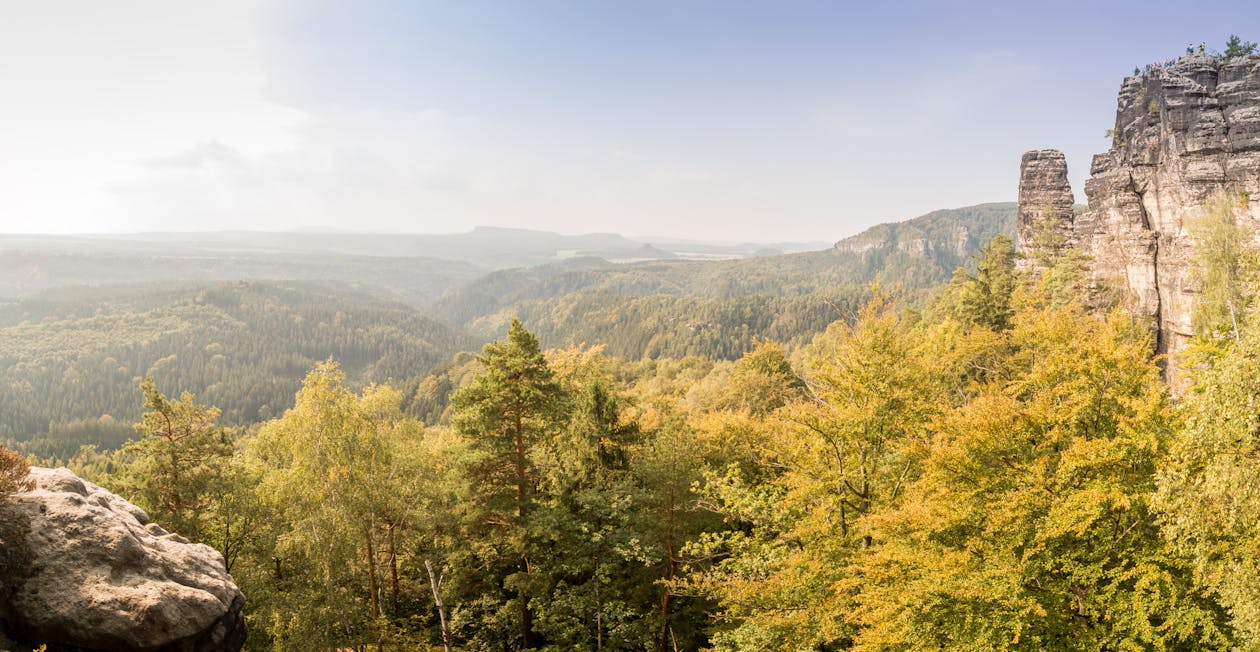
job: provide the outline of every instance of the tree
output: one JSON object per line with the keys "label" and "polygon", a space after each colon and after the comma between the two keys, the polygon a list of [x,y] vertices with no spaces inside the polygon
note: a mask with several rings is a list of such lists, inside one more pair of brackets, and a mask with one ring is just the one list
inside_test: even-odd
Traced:
{"label": "tree", "polygon": [[1194,246],[1192,277],[1202,285],[1193,315],[1193,325],[1201,345],[1224,340],[1237,342],[1254,303],[1255,288],[1260,277],[1260,255],[1251,239],[1251,234],[1235,221],[1236,212],[1246,207],[1246,196],[1225,194],[1208,201],[1202,217],[1186,221]]}
{"label": "tree", "polygon": [[223,522],[237,517],[230,504],[225,504],[233,492],[229,486],[232,471],[233,443],[229,433],[217,424],[219,409],[197,404],[193,395],[185,391],[178,400],[173,401],[163,396],[150,376],[141,385],[146,411],[135,428],[141,437],[124,447],[124,459],[130,456],[132,460],[117,477],[117,485],[122,492],[149,512],[150,516],[166,528],[197,542],[221,544],[221,552],[228,556],[239,543],[228,533],[229,541],[214,541],[210,531],[224,527]]}
{"label": "tree", "polygon": [[1164,535],[1174,549],[1192,558],[1198,580],[1215,592],[1230,611],[1232,623],[1239,632],[1239,649],[1260,648],[1260,463],[1260,416],[1254,407],[1260,403],[1260,328],[1247,327],[1240,342],[1219,356],[1212,367],[1200,371],[1185,403],[1186,425],[1180,430],[1158,475],[1158,491],[1155,497]]}
{"label": "tree", "polygon": [[1236,35],[1231,34],[1226,41],[1223,55],[1227,59],[1249,56],[1256,53],[1257,48],[1257,44],[1253,42],[1244,41]]}
{"label": "tree", "polygon": [[722,514],[729,525],[720,532],[701,536],[687,547],[689,555],[713,561],[709,566],[696,566],[686,586],[718,601],[721,623],[713,637],[715,650],[828,648],[847,646],[856,629],[851,614],[857,589],[843,587],[849,565],[876,543],[865,519],[898,501],[908,481],[915,476],[930,424],[945,398],[941,370],[950,368],[949,355],[936,347],[936,340],[913,331],[908,321],[886,297],[876,296],[852,325],[835,323],[808,348],[804,374],[811,395],[785,407],[760,426],[764,433],[753,447],[759,454],[750,463],[729,465],[710,471],[700,489],[704,503]]}
{"label": "tree", "polygon": [[1009,329],[1013,310],[1011,299],[1018,283],[1014,264],[1016,254],[1013,243],[1007,235],[998,235],[985,245],[977,255],[975,275],[962,268],[956,270],[951,285],[956,291],[955,317],[964,323],[976,325],[996,331]]}
{"label": "tree", "polygon": [[17,506],[10,503],[11,493],[33,489],[33,482],[28,479],[29,467],[25,458],[4,446],[0,446],[0,604],[7,604],[14,592],[22,588],[22,578],[28,573],[32,558],[28,537],[30,525],[25,513]]}
{"label": "tree", "polygon": [[1068,241],[1062,229],[1063,219],[1051,206],[1047,206],[1037,221],[1031,242],[1021,254],[1032,263],[1032,271],[1026,279],[1031,298],[1055,307],[1086,303],[1093,305],[1100,303],[1101,296],[1091,296],[1088,257]]}
{"label": "tree", "polygon": [[29,467],[25,459],[16,452],[0,445],[0,501],[13,493],[28,490],[32,487],[32,482],[28,479]]}
{"label": "tree", "polygon": [[257,490],[270,515],[269,526],[273,546],[262,554],[275,568],[259,581],[267,609],[264,618],[267,630],[284,649],[310,649],[336,643],[360,645],[367,641],[381,644],[390,638],[388,621],[405,617],[392,607],[400,603],[397,562],[413,507],[415,479],[428,474],[406,453],[424,445],[421,425],[400,413],[401,396],[396,390],[372,385],[358,395],[345,385],[345,376],[334,361],[320,363],[308,374],[291,410],[262,427],[248,449],[260,479]]}
{"label": "tree", "polygon": [[[535,635],[534,610],[531,603],[546,580],[530,560],[537,540],[530,524],[538,505],[537,489],[542,475],[536,458],[539,448],[555,436],[566,419],[567,403],[565,395],[541,351],[536,337],[514,319],[504,340],[487,344],[478,358],[483,372],[454,395],[452,425],[467,441],[468,452],[464,464],[467,487],[467,535],[474,554],[493,571],[479,579],[490,604],[499,605],[493,594],[502,591],[515,595],[516,613],[504,613],[495,605],[480,617],[479,635],[526,650],[539,643]],[[515,635],[502,629],[515,626]]]}
{"label": "tree", "polygon": [[755,347],[733,364],[722,364],[701,381],[692,385],[687,391],[686,402],[689,409],[707,412],[720,411],[731,411],[763,416],[806,394],[804,382],[794,372],[783,350],[779,345],[766,341],[754,342]]}
{"label": "tree", "polygon": [[548,590],[533,600],[538,612],[538,629],[554,649],[640,650],[649,639],[654,605],[647,590],[651,581],[647,566],[652,552],[641,530],[642,492],[631,469],[632,455],[638,452],[644,434],[624,415],[626,400],[618,390],[610,372],[611,362],[597,351],[568,350],[550,353],[549,360],[573,408],[566,426],[539,448],[538,461],[541,474],[538,509],[530,526],[552,552],[546,558]]}
{"label": "tree", "polygon": [[1175,424],[1157,366],[1149,359],[1149,338],[1121,312],[1102,320],[1070,307],[1017,313],[1009,338],[1009,353],[997,361],[998,372],[975,387],[976,396],[946,413],[931,428],[934,434],[920,474],[910,482],[903,501],[867,520],[875,545],[851,567],[849,581],[860,590],[852,617],[861,624],[854,641],[856,649],[1219,649],[1229,647],[1229,630],[1222,611],[1195,583],[1185,558],[1169,552],[1158,532],[1151,506],[1155,470]]}

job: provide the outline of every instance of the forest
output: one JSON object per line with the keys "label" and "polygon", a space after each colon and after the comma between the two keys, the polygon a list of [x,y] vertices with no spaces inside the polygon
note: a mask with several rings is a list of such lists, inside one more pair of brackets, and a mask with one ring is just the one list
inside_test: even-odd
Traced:
{"label": "forest", "polygon": [[[133,436],[142,400],[138,386],[146,376],[219,407],[225,425],[238,426],[266,420],[291,407],[304,374],[319,360],[335,357],[356,389],[374,382],[402,388],[406,413],[429,422],[447,408],[453,374],[464,374],[473,350],[503,334],[513,317],[523,319],[545,348],[603,345],[605,354],[633,361],[694,356],[732,362],[766,339],[797,349],[838,319],[853,320],[873,279],[901,286],[904,299],[918,305],[987,239],[1013,230],[1014,204],[988,204],[934,212],[896,225],[880,225],[847,240],[865,243],[860,252],[840,249],[724,260],[676,260],[618,264],[585,255],[537,267],[505,269],[474,278],[468,261],[360,256],[360,249],[382,245],[388,238],[345,239],[333,253],[260,254],[267,247],[334,246],[334,239],[313,235],[291,241],[227,233],[210,236],[152,234],[138,241],[9,237],[32,248],[0,255],[0,278],[37,287],[50,283],[103,283],[50,288],[0,302],[0,442],[48,460],[66,460],[85,443],[112,450]],[[634,242],[612,236],[566,237],[523,231],[530,235],[506,261],[538,256],[550,246],[624,247]],[[490,229],[455,238],[464,244],[508,248],[507,235]]]}
{"label": "forest", "polygon": [[[249,649],[535,650],[1250,649],[1260,647],[1259,512],[1255,402],[1260,399],[1260,321],[1254,319],[1258,258],[1248,247],[1205,247],[1196,274],[1206,287],[1186,389],[1167,386],[1146,324],[1088,276],[1085,259],[1062,242],[1040,239],[1024,254],[1038,264],[1020,272],[1011,240],[999,234],[930,298],[878,283],[866,287],[851,316],[796,344],[761,340],[733,361],[692,355],[628,359],[597,345],[545,348],[526,322],[513,318],[498,339],[408,384],[351,382],[355,359],[316,361],[295,393],[291,408],[253,423],[228,419],[205,397],[162,393],[179,385],[156,372],[138,383],[144,406],[132,440],[114,452],[85,446],[67,462],[76,472],[136,502],[168,529],[218,548],[248,599]],[[1209,233],[1237,246],[1238,235],[1224,222]]]}
{"label": "forest", "polygon": [[131,426],[140,416],[142,397],[137,386],[148,375],[168,385],[193,390],[222,409],[224,423],[235,425],[265,420],[289,408],[302,377],[315,362],[333,355],[359,383],[402,381],[445,360],[452,352],[477,343],[443,323],[422,316],[407,306],[377,299],[351,286],[311,282],[233,282],[207,285],[159,283],[108,288],[71,288],[49,291],[0,306],[0,418],[0,441],[20,442],[23,450],[48,458],[66,459],[84,443],[114,448],[135,434]]}

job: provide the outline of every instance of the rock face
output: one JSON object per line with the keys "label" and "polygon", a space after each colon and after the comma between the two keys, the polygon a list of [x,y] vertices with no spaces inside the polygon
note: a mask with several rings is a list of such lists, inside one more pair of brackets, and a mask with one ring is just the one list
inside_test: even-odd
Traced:
{"label": "rock face", "polygon": [[[1093,275],[1124,293],[1132,311],[1147,318],[1154,328],[1157,352],[1171,356],[1167,368],[1175,375],[1176,359],[1192,334],[1192,315],[1198,289],[1192,279],[1193,244],[1186,225],[1215,206],[1230,205],[1235,222],[1260,237],[1260,56],[1227,60],[1196,53],[1125,79],[1120,89],[1112,148],[1094,157],[1085,189],[1090,209],[1061,225],[1071,240],[1093,259]],[[1061,153],[1040,151],[1025,154],[1021,180],[1019,236],[1021,247],[1026,247],[1034,231],[1032,221],[1046,205],[1060,210],[1070,191],[1060,179]]]}
{"label": "rock face", "polygon": [[25,541],[4,541],[5,547],[24,547],[21,577],[8,577],[8,605],[0,605],[0,635],[35,644],[47,643],[50,650],[97,651],[184,651],[239,650],[244,643],[243,596],[227,572],[221,555],[210,547],[193,543],[150,522],[144,511],[108,491],[80,479],[66,469],[31,468],[35,489],[13,495],[12,516],[23,522],[20,529]]}
{"label": "rock face", "polygon": [[[1060,151],[1050,149],[1031,151],[1024,154],[1021,161],[1017,226],[1017,237],[1020,244],[1030,243],[1036,238],[1038,229],[1051,228],[1059,232],[1066,244],[1074,241],[1073,226],[1074,197],[1068,180],[1066,158]],[[1020,264],[1027,268],[1030,262],[1022,259]]]}

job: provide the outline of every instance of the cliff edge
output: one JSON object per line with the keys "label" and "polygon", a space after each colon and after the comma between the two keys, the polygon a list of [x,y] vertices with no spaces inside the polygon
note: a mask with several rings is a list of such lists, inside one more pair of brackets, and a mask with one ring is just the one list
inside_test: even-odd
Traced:
{"label": "cliff edge", "polygon": [[1162,65],[1152,65],[1121,83],[1111,149],[1094,157],[1085,189],[1089,210],[1074,217],[1064,210],[1071,198],[1063,155],[1052,149],[1026,153],[1021,170],[1018,231],[1020,249],[1026,249],[1045,215],[1054,215],[1066,239],[1092,258],[1093,277],[1122,291],[1131,310],[1149,321],[1154,332],[1156,352],[1170,357],[1170,375],[1175,375],[1175,360],[1193,334],[1192,318],[1197,291],[1191,267],[1194,246],[1186,225],[1229,196],[1235,222],[1260,239],[1260,55],[1228,59],[1205,54],[1192,54]]}

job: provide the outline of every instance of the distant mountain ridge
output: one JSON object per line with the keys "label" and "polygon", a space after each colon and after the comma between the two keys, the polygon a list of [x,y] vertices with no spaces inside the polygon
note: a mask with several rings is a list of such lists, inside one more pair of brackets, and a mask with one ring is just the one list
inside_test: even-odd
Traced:
{"label": "distant mountain ridge", "polygon": [[571,235],[529,229],[479,226],[468,232],[452,234],[428,234],[303,231],[272,232],[234,231],[186,233],[172,232],[71,235],[0,235],[0,252],[54,252],[152,256],[207,257],[266,255],[297,256],[325,255],[385,258],[424,258],[459,262],[485,270],[541,265],[576,256],[592,256],[612,260],[631,258],[669,259],[698,254],[702,256],[743,257],[802,250],[800,243],[769,243],[722,244],[696,241],[635,239],[612,233],[594,233]]}
{"label": "distant mountain ridge", "polygon": [[632,358],[698,354],[719,357],[738,357],[758,339],[801,341],[824,329],[829,323],[852,313],[874,279],[915,292],[941,286],[986,242],[1001,232],[1013,236],[1017,205],[1011,201],[936,211],[904,222],[879,225],[837,243],[829,250],[715,261],[657,261],[617,265],[587,258],[525,269],[499,270],[453,289],[432,307],[434,313],[484,339],[500,334],[512,317],[521,317],[546,345],[605,344],[611,354]]}

